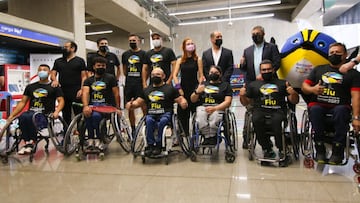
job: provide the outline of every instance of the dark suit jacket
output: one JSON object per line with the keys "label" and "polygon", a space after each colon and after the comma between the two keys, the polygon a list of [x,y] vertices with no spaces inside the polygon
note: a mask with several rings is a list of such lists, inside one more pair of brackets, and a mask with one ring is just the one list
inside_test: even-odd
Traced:
{"label": "dark suit jacket", "polygon": [[[254,45],[250,46],[244,50],[243,57],[245,58],[245,62],[244,64],[239,67],[246,72],[246,76],[245,81],[247,83],[256,80],[256,77],[254,67]],[[262,60],[267,59],[272,61],[273,62],[273,66],[276,72],[278,70],[280,66],[280,62],[281,58],[277,46],[271,43],[264,42],[264,44],[262,56]]]}
{"label": "dark suit jacket", "polygon": [[[232,51],[228,49],[222,47],[222,51],[217,65],[221,67],[222,71],[222,81],[225,81],[230,83],[230,78],[233,72],[233,65],[234,63]],[[213,58],[212,52],[212,48],[207,49],[209,50],[204,51],[202,57],[204,74],[207,80],[208,80],[208,76],[211,65],[215,65]]]}

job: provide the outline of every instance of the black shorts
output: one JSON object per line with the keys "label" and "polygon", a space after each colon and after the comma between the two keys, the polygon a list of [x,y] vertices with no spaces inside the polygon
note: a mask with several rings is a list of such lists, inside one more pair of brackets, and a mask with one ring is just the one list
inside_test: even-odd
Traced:
{"label": "black shorts", "polygon": [[139,98],[140,93],[143,91],[143,87],[141,82],[136,82],[130,81],[132,82],[126,82],[125,86],[124,91],[125,102],[127,102],[131,100],[133,97],[134,101],[138,96]]}

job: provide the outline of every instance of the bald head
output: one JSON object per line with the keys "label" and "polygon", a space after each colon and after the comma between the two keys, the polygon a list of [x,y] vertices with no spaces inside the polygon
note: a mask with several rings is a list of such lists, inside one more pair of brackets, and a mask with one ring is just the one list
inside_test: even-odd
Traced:
{"label": "bald head", "polygon": [[156,76],[161,78],[164,79],[165,79],[165,75],[164,71],[160,68],[154,68],[151,73],[151,77],[152,77]]}

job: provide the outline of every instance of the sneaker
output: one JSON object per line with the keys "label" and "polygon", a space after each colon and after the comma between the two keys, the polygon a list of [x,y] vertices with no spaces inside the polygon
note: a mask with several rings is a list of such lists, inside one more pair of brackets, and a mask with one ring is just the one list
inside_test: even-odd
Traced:
{"label": "sneaker", "polygon": [[264,150],[263,154],[264,152],[264,158],[267,159],[274,159],[276,156],[275,152],[271,149],[267,150]]}
{"label": "sneaker", "polygon": [[318,163],[323,164],[326,162],[326,150],[324,144],[320,142],[316,143],[315,144],[316,154],[315,159]]}
{"label": "sneaker", "polygon": [[94,146],[95,144],[95,148],[102,150],[103,148],[103,144],[102,143],[99,139],[95,139],[94,143],[95,142]]}
{"label": "sneaker", "polygon": [[161,145],[158,145],[154,147],[152,151],[152,154],[155,155],[160,155],[162,151],[161,147],[162,149]]}
{"label": "sneaker", "polygon": [[22,155],[31,153],[31,152],[33,148],[33,141],[29,141],[25,142],[25,144],[18,152],[19,155]]}
{"label": "sneaker", "polygon": [[145,156],[151,156],[152,155],[153,147],[154,146],[150,145],[145,147],[145,151],[144,152]]}
{"label": "sneaker", "polygon": [[43,137],[49,137],[49,132],[48,128],[44,128],[40,130],[39,129],[39,134]]}
{"label": "sneaker", "polygon": [[341,164],[344,158],[344,146],[343,148],[342,144],[338,143],[334,143],[332,147],[332,154],[329,160],[329,164],[333,164],[336,165]]}

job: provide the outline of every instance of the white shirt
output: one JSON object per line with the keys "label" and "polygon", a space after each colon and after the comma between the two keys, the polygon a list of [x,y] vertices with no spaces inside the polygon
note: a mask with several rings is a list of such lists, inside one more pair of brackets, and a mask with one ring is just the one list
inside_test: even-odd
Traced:
{"label": "white shirt", "polygon": [[212,56],[213,54],[214,65],[216,65],[217,66],[222,52],[222,48],[220,48],[216,53],[215,51],[212,47]]}
{"label": "white shirt", "polygon": [[262,55],[264,44],[264,42],[259,45],[254,44],[254,63],[255,77],[257,77],[260,73],[260,64],[262,60]]}

